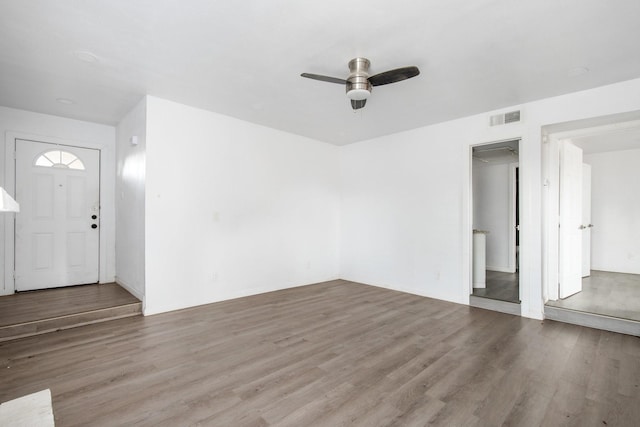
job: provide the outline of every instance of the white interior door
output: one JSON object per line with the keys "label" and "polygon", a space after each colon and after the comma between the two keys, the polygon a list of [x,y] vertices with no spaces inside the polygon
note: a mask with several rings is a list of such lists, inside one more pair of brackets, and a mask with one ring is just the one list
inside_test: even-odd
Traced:
{"label": "white interior door", "polygon": [[16,198],[21,207],[21,212],[16,216],[15,239],[15,286],[17,291],[40,289],[81,284],[97,283],[99,271],[99,150],[74,147],[24,140],[16,140]]}
{"label": "white interior door", "polygon": [[560,203],[559,256],[559,298],[565,298],[582,290],[582,165],[582,150],[569,141],[563,141],[560,145]]}
{"label": "white interior door", "polygon": [[582,230],[582,277],[590,276],[591,266],[591,230],[593,226],[591,223],[591,166],[587,164],[583,164],[582,185],[582,208],[582,226],[584,227]]}

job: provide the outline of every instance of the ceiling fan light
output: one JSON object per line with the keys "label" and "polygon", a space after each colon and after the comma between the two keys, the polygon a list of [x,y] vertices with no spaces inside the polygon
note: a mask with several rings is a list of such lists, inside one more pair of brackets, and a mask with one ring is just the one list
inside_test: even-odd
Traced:
{"label": "ceiling fan light", "polygon": [[354,100],[362,100],[366,99],[370,96],[371,92],[365,89],[350,89],[346,94],[349,99]]}

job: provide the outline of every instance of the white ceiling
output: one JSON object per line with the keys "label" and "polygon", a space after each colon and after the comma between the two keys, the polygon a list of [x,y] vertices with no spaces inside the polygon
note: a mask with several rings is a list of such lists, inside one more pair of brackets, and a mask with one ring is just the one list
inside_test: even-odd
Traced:
{"label": "white ceiling", "polygon": [[[640,1],[564,0],[395,0],[325,0],[318,2],[287,0],[84,0],[0,0],[0,105],[114,125],[138,102],[145,93],[305,136],[340,145],[556,95],[640,77],[640,57],[638,53]],[[376,87],[365,108],[354,114],[341,86],[300,78],[301,71],[346,78],[348,60],[359,55],[371,59],[371,74],[408,65],[418,65],[422,75],[393,85]],[[76,56],[84,50],[96,55],[97,62],[84,62]],[[573,76],[573,69],[584,67],[590,72]],[[75,101],[70,106],[55,101],[63,97]]]}
{"label": "white ceiling", "polygon": [[615,126],[608,126],[597,128],[588,128],[583,130],[583,135],[571,137],[570,139],[574,144],[583,149],[583,154],[592,154],[606,152],[640,149],[640,121],[634,121]]}

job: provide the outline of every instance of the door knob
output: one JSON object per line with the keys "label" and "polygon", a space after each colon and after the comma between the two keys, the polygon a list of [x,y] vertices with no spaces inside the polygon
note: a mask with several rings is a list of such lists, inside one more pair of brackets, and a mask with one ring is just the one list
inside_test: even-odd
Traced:
{"label": "door knob", "polygon": [[586,227],[591,228],[595,226],[592,224],[590,224]]}
{"label": "door knob", "polygon": [[96,229],[98,227],[97,224],[92,224],[91,227],[92,229]]}
{"label": "door knob", "polygon": [[578,228],[581,230],[585,229],[588,227],[584,225],[580,225]]}

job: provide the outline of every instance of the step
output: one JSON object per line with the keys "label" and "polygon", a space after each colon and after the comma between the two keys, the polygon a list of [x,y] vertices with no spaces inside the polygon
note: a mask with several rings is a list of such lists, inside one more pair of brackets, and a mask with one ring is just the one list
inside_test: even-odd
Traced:
{"label": "step", "polygon": [[138,316],[142,314],[142,302],[138,302],[128,304],[76,313],[44,319],[0,326],[0,342],[42,334],[86,325],[108,321],[127,317]]}
{"label": "step", "polygon": [[521,314],[521,305],[518,303],[509,302],[505,301],[497,300],[485,297],[470,295],[470,300],[469,305],[473,307],[481,308],[494,311],[520,316]]}
{"label": "step", "polygon": [[584,312],[549,306],[545,306],[544,311],[546,319],[604,330],[635,336],[640,336],[640,322],[631,320]]}

